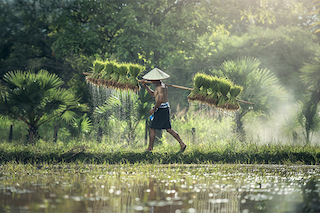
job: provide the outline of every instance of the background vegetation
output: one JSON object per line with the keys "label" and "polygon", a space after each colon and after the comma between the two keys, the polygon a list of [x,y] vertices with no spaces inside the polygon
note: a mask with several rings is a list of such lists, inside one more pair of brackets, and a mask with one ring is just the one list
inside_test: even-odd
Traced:
{"label": "background vegetation", "polygon": [[[140,148],[145,144],[147,132],[147,114],[152,102],[146,95],[145,90],[140,90],[138,95],[130,94],[125,95],[115,91],[96,88],[86,83],[83,73],[91,70],[96,60],[138,64],[146,68],[142,75],[156,66],[172,76],[164,82],[192,87],[194,75],[199,72],[227,78],[244,88],[239,98],[256,104],[253,106],[240,103],[241,109],[235,113],[225,112],[188,102],[189,91],[173,88],[169,89],[173,128],[179,132],[187,143],[191,144],[194,138],[209,147],[217,143],[227,144],[234,140],[242,144],[250,143],[261,144],[318,145],[320,122],[320,84],[319,49],[318,19],[319,12],[318,1],[304,0],[261,0],[257,1],[245,0],[238,1],[230,0],[223,1],[217,0],[149,0],[145,1],[115,0],[56,0],[52,1],[42,0],[25,1],[21,0],[1,0],[0,9],[0,67],[1,111],[0,124],[2,143],[8,142],[22,144],[27,140],[28,128],[19,117],[12,116],[4,106],[14,88],[9,87],[5,77],[10,72],[17,70],[36,74],[43,70],[58,77],[62,82],[58,90],[65,90],[74,98],[73,104],[89,107],[84,111],[76,110],[71,118],[67,120],[60,115],[38,127],[39,140],[49,143],[61,143],[65,145],[72,141],[82,142],[87,141],[100,142],[107,145],[126,144],[133,148]],[[162,148],[168,147],[175,143],[162,134]],[[22,104],[21,111],[26,110],[23,106],[24,100],[18,99]],[[211,116],[198,115],[207,111]],[[50,114],[47,110],[43,118],[47,118]],[[39,103],[42,108],[44,102]]]}

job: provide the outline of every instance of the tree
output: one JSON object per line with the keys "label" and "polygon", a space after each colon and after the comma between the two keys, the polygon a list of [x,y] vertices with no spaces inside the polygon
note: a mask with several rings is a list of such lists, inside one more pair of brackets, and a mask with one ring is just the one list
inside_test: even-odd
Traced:
{"label": "tree", "polygon": [[271,70],[277,77],[281,83],[287,90],[294,91],[294,94],[297,100],[302,100],[305,86],[300,79],[300,69],[306,61],[318,54],[320,48],[316,41],[317,38],[312,33],[297,27],[287,27],[289,28],[280,27],[276,30],[270,29],[264,29],[260,27],[258,28],[253,28],[247,33],[241,36],[237,36],[224,34],[218,32],[213,34],[204,36],[199,40],[199,44],[202,48],[194,56],[192,60],[194,67],[198,67],[198,70],[208,71],[215,69],[225,61],[232,60],[242,57],[253,57],[259,59],[261,68],[265,68]]}
{"label": "tree", "polygon": [[302,109],[299,115],[299,122],[304,129],[305,135],[306,143],[309,144],[311,140],[311,134],[319,130],[320,128],[319,104],[320,100],[320,56],[314,58],[309,62],[307,63],[300,69],[301,73],[301,79],[303,83],[307,86],[307,93],[304,100],[301,104],[302,105]]}
{"label": "tree", "polygon": [[268,116],[273,109],[283,100],[285,96],[285,92],[283,88],[279,84],[277,77],[269,70],[260,68],[261,62],[257,59],[249,57],[243,57],[236,60],[227,61],[222,64],[219,69],[211,71],[213,74],[222,77],[226,77],[236,84],[244,87],[244,89],[240,95],[239,98],[256,104],[252,107],[251,105],[247,105],[240,103],[241,107],[238,113],[236,121],[237,125],[237,131],[243,138],[245,134],[243,126],[243,118],[248,112],[252,110],[257,113],[261,115]]}
{"label": "tree", "polygon": [[53,4],[51,1],[41,0],[28,1],[18,0],[8,1],[10,0],[2,0],[0,8],[0,33],[1,37],[0,46],[0,78],[8,71],[11,70],[26,70],[30,69],[37,70],[43,68],[46,63],[48,65],[54,63],[51,50],[52,40],[48,35],[50,32],[49,21],[51,12],[54,11]]}
{"label": "tree", "polygon": [[89,0],[85,1],[81,0],[76,0],[74,1],[64,2],[61,13],[55,13],[53,16],[53,21],[51,27],[51,31],[50,38],[54,39],[52,48],[57,57],[71,56],[75,54],[83,54],[87,56],[93,55],[98,53],[102,55],[108,54],[112,54],[114,49],[110,43],[113,39],[121,34],[120,27],[118,24],[119,13],[126,4],[126,1],[110,0],[96,0],[98,1]]}
{"label": "tree", "polygon": [[[135,141],[136,134],[135,131],[139,123],[143,120],[148,119],[149,115],[149,111],[151,107],[151,101],[152,97],[147,94],[146,90],[140,90],[138,95],[131,91],[117,91],[119,92],[114,91],[112,95],[108,98],[103,106],[97,107],[95,113],[100,117],[104,117],[108,123],[109,119],[115,119],[119,121],[124,121],[126,125],[125,126],[125,137],[128,144],[129,144]],[[147,125],[146,128],[147,131]]]}
{"label": "tree", "polygon": [[84,111],[87,108],[83,105],[80,105],[77,98],[68,90],[59,87],[64,83],[56,74],[51,74],[45,70],[40,70],[38,73],[17,71],[12,71],[5,74],[3,79],[5,82],[5,88],[1,95],[0,104],[0,113],[3,115],[9,115],[22,121],[28,126],[28,141],[34,143],[39,137],[38,132],[38,128],[42,125],[54,119],[61,119],[67,121],[73,120],[78,112]]}
{"label": "tree", "polygon": [[196,0],[171,0],[167,1],[163,0],[149,0],[147,1],[129,1],[127,5],[119,12],[117,23],[121,26],[121,30],[116,38],[112,42],[117,49],[116,53],[120,60],[125,61],[137,62],[143,63],[148,68],[155,66],[164,68],[163,62],[165,58],[170,57],[176,52],[194,49],[197,38],[207,32],[207,28],[208,24],[206,23],[209,19],[205,17],[205,1]]}

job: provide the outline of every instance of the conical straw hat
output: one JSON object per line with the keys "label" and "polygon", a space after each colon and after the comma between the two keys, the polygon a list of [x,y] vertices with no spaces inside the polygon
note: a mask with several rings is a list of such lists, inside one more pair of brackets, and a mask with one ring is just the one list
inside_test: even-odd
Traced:
{"label": "conical straw hat", "polygon": [[169,75],[157,68],[155,68],[149,72],[145,75],[144,74],[143,79],[150,80],[159,80],[166,79],[170,77],[170,75]]}

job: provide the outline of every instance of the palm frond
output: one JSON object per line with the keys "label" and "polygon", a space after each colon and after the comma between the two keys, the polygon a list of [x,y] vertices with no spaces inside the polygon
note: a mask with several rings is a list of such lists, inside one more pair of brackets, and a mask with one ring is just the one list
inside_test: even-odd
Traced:
{"label": "palm frond", "polygon": [[277,78],[270,70],[264,69],[259,68],[261,63],[258,59],[250,57],[243,57],[233,61],[227,61],[222,64],[219,70],[214,70],[213,73],[218,75],[221,77],[226,77],[236,84],[242,86],[244,91],[240,94],[240,98],[247,101],[255,103],[253,110],[267,113],[278,103],[284,99],[285,95],[285,91],[283,87],[281,87]]}
{"label": "palm frond", "polygon": [[320,87],[320,57],[314,57],[309,63],[305,63],[303,67],[300,69],[301,73],[301,80],[307,85],[308,85],[310,90],[319,89]]}

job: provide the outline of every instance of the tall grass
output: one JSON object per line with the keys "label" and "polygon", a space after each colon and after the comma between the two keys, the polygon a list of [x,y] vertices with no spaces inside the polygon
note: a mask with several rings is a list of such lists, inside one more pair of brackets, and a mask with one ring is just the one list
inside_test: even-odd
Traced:
{"label": "tall grass", "polygon": [[[147,146],[144,139],[144,122],[141,122],[137,128],[137,135],[136,140],[129,143],[125,138],[126,126],[125,122],[115,120],[111,120],[109,124],[111,127],[107,135],[104,135],[100,143],[97,142],[94,134],[77,139],[71,139],[65,140],[60,136],[55,144],[50,140],[41,139],[33,145],[22,143],[21,140],[15,140],[10,143],[3,139],[0,144],[0,163],[12,162],[33,163],[64,163],[74,162],[79,164],[88,163],[108,163],[112,164],[125,163],[159,163],[163,164],[174,163],[181,163],[186,164],[195,163],[199,164],[208,163],[249,163],[304,164],[319,164],[320,154],[320,148],[318,145],[308,146],[296,145],[281,143],[270,143],[260,144],[259,141],[242,142],[237,139],[237,135],[233,131],[233,115],[219,112],[215,110],[200,107],[196,110],[191,110],[185,114],[172,116],[172,128],[177,131],[187,145],[187,150],[183,153],[178,153],[180,146],[172,136],[164,131],[162,137],[161,143],[156,144],[152,153],[144,152]],[[10,121],[2,121],[2,124],[8,125]],[[6,138],[5,133],[1,132],[2,136]]]}

